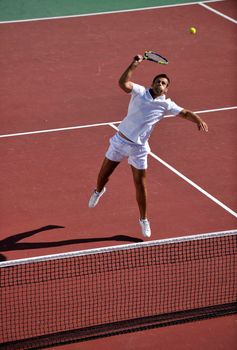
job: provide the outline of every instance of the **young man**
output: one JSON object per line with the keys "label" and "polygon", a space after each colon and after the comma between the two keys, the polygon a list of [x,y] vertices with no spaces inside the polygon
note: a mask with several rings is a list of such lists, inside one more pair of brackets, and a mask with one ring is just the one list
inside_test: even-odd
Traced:
{"label": "young man", "polygon": [[135,69],[140,65],[143,60],[142,55],[137,55],[119,79],[119,86],[127,93],[131,93],[131,99],[128,108],[127,115],[118,127],[119,131],[110,139],[110,144],[98,176],[96,188],[89,201],[89,207],[92,208],[96,206],[100,198],[106,191],[105,185],[108,181],[110,176],[118,165],[124,158],[128,158],[128,162],[131,166],[136,192],[136,198],[140,213],[140,222],[142,234],[146,237],[150,237],[151,233],[150,224],[147,217],[147,192],[146,183],[147,157],[150,151],[148,140],[154,126],[158,122],[167,115],[171,115],[178,116],[191,121],[197,124],[199,130],[208,131],[208,126],[198,115],[191,111],[184,109],[166,97],[170,80],[166,74],[160,74],[155,77],[150,88],[146,88],[131,81],[132,75]]}

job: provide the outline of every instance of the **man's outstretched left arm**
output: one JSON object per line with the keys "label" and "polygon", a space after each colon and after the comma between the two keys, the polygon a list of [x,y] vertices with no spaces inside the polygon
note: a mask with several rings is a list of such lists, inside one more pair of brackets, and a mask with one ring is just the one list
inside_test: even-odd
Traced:
{"label": "man's outstretched left arm", "polygon": [[208,127],[206,123],[195,113],[189,110],[184,109],[177,115],[185,119],[193,122],[197,124],[199,130],[201,130],[206,132],[208,131]]}

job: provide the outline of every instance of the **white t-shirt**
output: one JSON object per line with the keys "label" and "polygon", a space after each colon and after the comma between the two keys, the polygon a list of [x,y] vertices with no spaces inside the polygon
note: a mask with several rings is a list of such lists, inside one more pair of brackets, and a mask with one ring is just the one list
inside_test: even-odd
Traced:
{"label": "white t-shirt", "polygon": [[131,99],[129,103],[127,115],[124,119],[120,124],[118,128],[126,137],[132,141],[137,144],[144,145],[148,140],[155,124],[165,117],[167,115],[171,115],[175,116],[181,112],[183,108],[179,106],[169,98],[167,100],[165,94],[153,99],[149,91],[149,89],[137,84],[133,83],[133,89],[131,93]]}

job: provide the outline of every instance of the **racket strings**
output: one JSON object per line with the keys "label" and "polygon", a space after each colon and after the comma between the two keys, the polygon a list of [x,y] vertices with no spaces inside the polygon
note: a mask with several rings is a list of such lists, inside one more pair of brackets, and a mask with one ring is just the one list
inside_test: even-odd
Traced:
{"label": "racket strings", "polygon": [[144,54],[144,59],[148,60],[161,64],[168,64],[168,60],[160,55],[154,52],[150,51],[146,51]]}

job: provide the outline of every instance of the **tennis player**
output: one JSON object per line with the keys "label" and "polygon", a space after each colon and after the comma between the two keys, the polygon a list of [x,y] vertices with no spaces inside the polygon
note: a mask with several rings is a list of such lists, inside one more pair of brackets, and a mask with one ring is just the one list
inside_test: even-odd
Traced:
{"label": "tennis player", "polygon": [[143,62],[143,56],[137,55],[119,79],[119,84],[120,88],[131,95],[127,114],[118,127],[118,131],[110,140],[110,145],[107,151],[97,179],[97,185],[89,201],[89,207],[92,208],[98,204],[99,200],[106,190],[105,186],[114,170],[124,158],[128,158],[128,162],[131,166],[136,192],[136,198],[140,213],[140,218],[139,220],[143,236],[150,237],[151,233],[150,223],[147,214],[147,195],[146,176],[148,164],[147,163],[147,158],[150,151],[148,140],[155,124],[161,120],[167,115],[177,116],[191,121],[197,124],[198,129],[207,132],[208,128],[207,124],[195,113],[179,106],[169,98],[165,98],[170,82],[169,77],[165,74],[159,74],[154,78],[150,87],[146,88],[131,81],[134,70]]}

